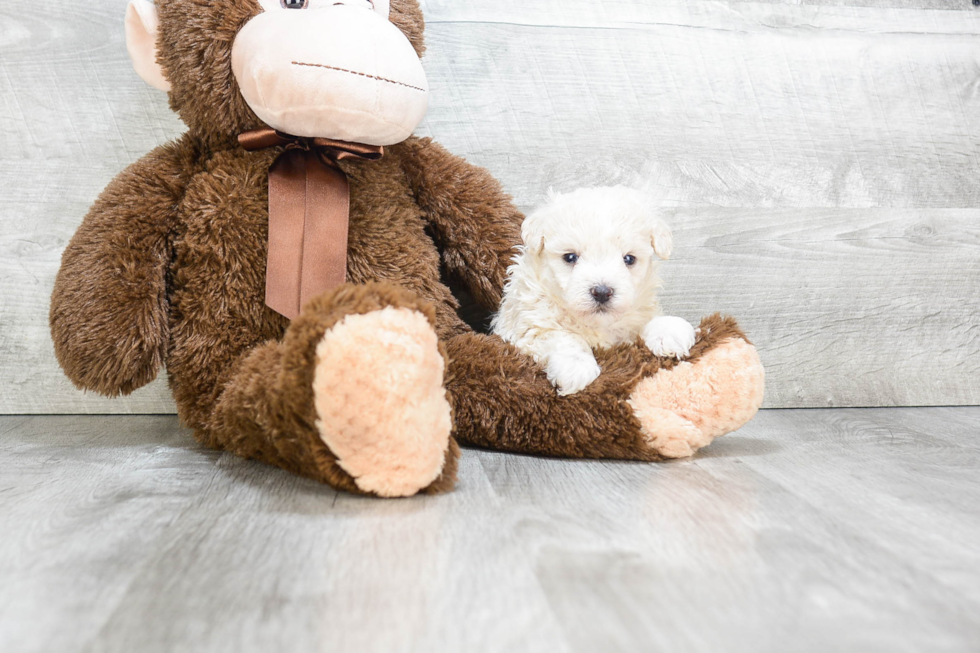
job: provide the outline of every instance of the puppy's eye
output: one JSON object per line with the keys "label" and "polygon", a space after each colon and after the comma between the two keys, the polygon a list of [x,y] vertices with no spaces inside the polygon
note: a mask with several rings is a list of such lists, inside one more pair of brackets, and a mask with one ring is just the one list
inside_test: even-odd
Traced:
{"label": "puppy's eye", "polygon": [[569,264],[574,264],[578,261],[579,257],[576,253],[568,253],[563,256],[564,261]]}
{"label": "puppy's eye", "polygon": [[624,260],[625,264],[629,267],[632,267],[637,261],[636,257],[632,255],[626,255],[625,257],[624,255]]}
{"label": "puppy's eye", "polygon": [[288,9],[305,9],[308,3],[308,0],[281,0],[281,7]]}

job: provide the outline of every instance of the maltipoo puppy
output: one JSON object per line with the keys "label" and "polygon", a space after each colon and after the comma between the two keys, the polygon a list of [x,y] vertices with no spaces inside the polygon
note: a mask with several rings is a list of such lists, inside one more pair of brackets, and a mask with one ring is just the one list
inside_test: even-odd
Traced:
{"label": "maltipoo puppy", "polygon": [[672,232],[659,218],[651,199],[639,191],[620,186],[578,190],[568,194],[551,194],[548,202],[525,220],[522,229],[523,245],[510,268],[501,306],[491,325],[494,332],[532,357],[546,369],[548,378],[562,396],[580,392],[601,374],[592,350],[636,341],[639,335],[654,354],[664,357],[686,358],[695,342],[695,328],[679,317],[659,316],[657,258],[667,260],[672,250]]}

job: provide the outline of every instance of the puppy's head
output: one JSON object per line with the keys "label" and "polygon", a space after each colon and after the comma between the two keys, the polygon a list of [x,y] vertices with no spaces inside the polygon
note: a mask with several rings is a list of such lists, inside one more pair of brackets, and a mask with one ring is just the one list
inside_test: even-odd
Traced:
{"label": "puppy's head", "polygon": [[669,229],[660,219],[651,199],[641,192],[624,187],[579,189],[569,194],[551,194],[547,203],[527,218],[523,226],[524,255],[547,293],[559,300],[566,310],[579,319],[598,327],[613,324],[633,312],[655,303],[659,280],[656,274],[658,259],[668,259],[672,248],[672,238]]}

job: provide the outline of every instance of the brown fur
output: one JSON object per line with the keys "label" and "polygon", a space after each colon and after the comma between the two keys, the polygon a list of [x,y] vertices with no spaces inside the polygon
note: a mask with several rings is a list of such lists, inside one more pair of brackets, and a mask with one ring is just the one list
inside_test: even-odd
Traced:
{"label": "brown fur", "polygon": [[[51,304],[51,329],[59,362],[76,385],[111,396],[128,393],[152,380],[165,363],[181,418],[204,444],[267,462],[354,493],[359,491],[317,434],[311,389],[316,346],[326,330],[347,315],[393,306],[419,309],[437,329],[448,362],[447,385],[459,441],[506,450],[554,455],[655,459],[625,401],[638,382],[664,365],[643,348],[625,346],[599,356],[605,374],[581,395],[559,399],[535,363],[498,339],[472,333],[457,315],[457,302],[440,279],[440,264],[485,308],[495,310],[523,218],[494,178],[426,139],[412,139],[391,148],[381,162],[342,163],[352,185],[348,284],[314,299],[292,324],[264,306],[267,223],[267,170],[281,149],[247,153],[236,145],[236,134],[261,125],[239,95],[230,66],[231,45],[238,30],[259,8],[252,1],[159,0],[161,62],[172,84],[171,103],[190,128],[182,139],[157,149],[119,175],[96,202],[64,253]],[[393,20],[422,52],[424,24],[416,0],[392,0]],[[694,358],[727,339],[743,337],[734,322],[714,317],[704,322],[705,335],[694,350]],[[443,492],[454,486],[459,448],[452,440],[443,473],[426,491]]]}
{"label": "brown fur", "polygon": [[[559,397],[541,368],[511,345],[503,344],[496,338],[477,334],[468,334],[449,341],[449,353],[454,363],[448,385],[455,395],[469,397],[469,401],[457,403],[457,437],[465,443],[509,451],[579,458],[585,457],[657,460],[661,457],[645,443],[638,422],[627,402],[633,390],[641,380],[663,369],[671,369],[678,363],[672,359],[659,359],[644,346],[624,345],[597,353],[597,360],[603,372],[598,379],[581,392],[567,397]],[[745,338],[733,319],[714,315],[702,320],[700,335],[687,361],[695,364],[709,350],[732,339]],[[493,384],[485,383],[488,378],[495,379]]]}

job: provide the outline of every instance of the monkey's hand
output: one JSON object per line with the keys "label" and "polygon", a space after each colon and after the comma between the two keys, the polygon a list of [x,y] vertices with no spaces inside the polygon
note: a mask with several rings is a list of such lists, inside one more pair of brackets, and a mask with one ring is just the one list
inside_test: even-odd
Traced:
{"label": "monkey's hand", "polygon": [[156,149],[116,177],[96,201],[63,254],[61,267],[55,282],[49,317],[56,355],[65,372],[76,386],[110,396],[127,394],[153,380],[163,362],[168,338],[166,279],[171,253],[173,224],[191,166],[188,162],[194,148],[189,138]]}

